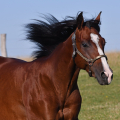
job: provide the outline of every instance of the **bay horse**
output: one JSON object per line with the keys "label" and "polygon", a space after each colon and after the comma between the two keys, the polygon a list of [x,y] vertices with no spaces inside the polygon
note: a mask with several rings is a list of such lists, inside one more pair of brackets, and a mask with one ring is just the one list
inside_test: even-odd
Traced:
{"label": "bay horse", "polygon": [[87,71],[90,77],[95,77],[98,81],[100,85],[107,85],[111,83],[113,77],[113,73],[109,66],[107,62],[107,57],[104,52],[105,40],[100,34],[100,19],[101,11],[95,19],[88,20],[84,20],[82,11],[76,18],[70,17],[59,22],[53,15],[47,16],[43,16],[47,21],[36,20],[36,23],[31,23],[26,25],[27,33],[27,38],[38,45],[38,50],[34,54],[35,59],[30,62],[26,62],[18,59],[10,58],[0,57],[0,120],[78,120],[78,116],[81,106],[82,99],[78,88],[77,81],[78,76],[81,69],[83,69]]}

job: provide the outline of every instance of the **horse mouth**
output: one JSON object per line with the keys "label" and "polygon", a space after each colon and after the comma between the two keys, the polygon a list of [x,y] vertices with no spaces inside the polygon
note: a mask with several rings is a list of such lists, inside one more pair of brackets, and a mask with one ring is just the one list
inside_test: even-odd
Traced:
{"label": "horse mouth", "polygon": [[95,77],[100,85],[109,85],[111,82],[113,78],[113,74],[111,77],[110,83],[109,81],[108,78],[109,80],[108,76],[105,75],[103,71],[100,75]]}

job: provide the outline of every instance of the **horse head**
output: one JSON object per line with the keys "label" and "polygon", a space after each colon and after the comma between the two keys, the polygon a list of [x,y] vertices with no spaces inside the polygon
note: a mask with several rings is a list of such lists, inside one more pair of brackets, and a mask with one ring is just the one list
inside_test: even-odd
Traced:
{"label": "horse head", "polygon": [[78,15],[77,20],[77,27],[74,33],[73,34],[72,38],[73,44],[73,55],[76,65],[80,68],[85,70],[89,73],[90,77],[94,77],[98,79],[99,84],[103,85],[107,85],[111,83],[113,77],[113,73],[111,69],[108,64],[107,59],[107,57],[104,52],[105,43],[106,43],[104,38],[101,36],[99,32],[100,30],[99,26],[100,22],[100,18],[101,12],[99,14],[96,18],[95,20],[91,20],[84,22],[84,18],[83,17],[82,12]]}

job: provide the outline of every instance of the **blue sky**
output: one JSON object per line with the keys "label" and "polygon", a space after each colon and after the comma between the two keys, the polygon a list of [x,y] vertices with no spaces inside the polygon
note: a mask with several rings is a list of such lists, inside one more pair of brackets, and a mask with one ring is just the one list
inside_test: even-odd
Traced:
{"label": "blue sky", "polygon": [[31,54],[35,49],[34,50],[35,45],[33,43],[24,40],[26,36],[24,25],[29,24],[27,23],[35,22],[31,19],[40,19],[40,13],[45,14],[49,13],[53,15],[59,20],[60,20],[66,16],[76,16],[79,10],[80,11],[84,11],[84,14],[83,14],[85,18],[90,18],[94,17],[98,15],[100,11],[102,11],[101,18],[101,30],[100,34],[106,39],[107,43],[105,49],[105,51],[120,51],[120,4],[120,0],[58,0],[43,0],[14,0],[0,0],[0,34],[6,33],[7,35],[7,52],[9,57],[30,56]]}

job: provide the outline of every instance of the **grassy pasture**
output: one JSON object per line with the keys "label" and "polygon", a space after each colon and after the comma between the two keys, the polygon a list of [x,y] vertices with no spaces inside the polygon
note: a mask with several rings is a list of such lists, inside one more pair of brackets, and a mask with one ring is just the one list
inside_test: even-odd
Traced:
{"label": "grassy pasture", "polygon": [[108,62],[113,71],[114,74],[113,75],[114,77],[112,82],[110,85],[104,86],[99,85],[99,84],[95,78],[90,78],[86,72],[85,71],[81,71],[78,79],[78,84],[80,91],[80,92],[82,96],[82,103],[81,110],[79,115],[79,119],[82,120],[120,120],[120,53],[109,53],[107,54],[108,58]]}
{"label": "grassy pasture", "polygon": [[[108,58],[108,62],[113,71],[114,75],[113,80],[111,84],[107,86],[103,86],[99,85],[99,84],[95,78],[90,78],[86,72],[82,70],[80,73],[78,80],[78,84],[82,98],[82,103],[81,110],[79,115],[79,119],[82,120],[120,120],[120,53],[116,53],[115,52],[111,53],[107,53]],[[33,59],[23,58],[22,59],[27,61],[31,61]]]}

